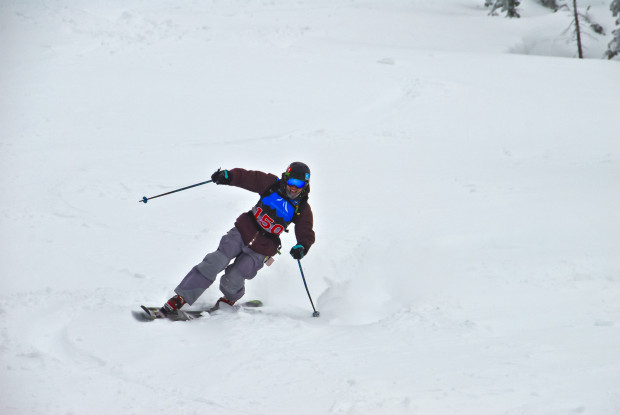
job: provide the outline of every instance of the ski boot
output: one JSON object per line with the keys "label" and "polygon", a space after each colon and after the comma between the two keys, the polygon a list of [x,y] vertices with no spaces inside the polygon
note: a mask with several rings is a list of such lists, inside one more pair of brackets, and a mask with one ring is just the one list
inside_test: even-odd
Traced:
{"label": "ski boot", "polygon": [[179,313],[180,308],[186,303],[184,299],[179,295],[176,295],[171,298],[159,309],[159,313],[160,313],[167,318],[174,319]]}
{"label": "ski boot", "polygon": [[207,311],[210,313],[216,311],[220,309],[220,304],[222,303],[226,304],[231,307],[233,307],[235,303],[235,301],[233,301],[229,300],[224,297],[220,297],[212,308]]}

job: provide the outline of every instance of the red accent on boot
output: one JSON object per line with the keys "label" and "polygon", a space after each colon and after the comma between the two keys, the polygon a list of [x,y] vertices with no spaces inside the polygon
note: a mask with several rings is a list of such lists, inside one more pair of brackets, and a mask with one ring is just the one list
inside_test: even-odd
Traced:
{"label": "red accent on boot", "polygon": [[175,295],[175,296],[169,299],[167,303],[171,308],[175,309],[179,309],[185,304],[186,304],[185,300],[179,295]]}
{"label": "red accent on boot", "polygon": [[227,299],[225,297],[221,297],[218,301],[218,303],[221,302],[223,302],[231,306],[234,306],[235,302]]}

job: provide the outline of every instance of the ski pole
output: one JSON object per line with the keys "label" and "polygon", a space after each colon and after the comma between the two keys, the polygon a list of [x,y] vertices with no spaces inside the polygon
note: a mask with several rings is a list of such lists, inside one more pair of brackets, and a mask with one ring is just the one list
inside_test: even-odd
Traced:
{"label": "ski pole", "polygon": [[319,317],[320,313],[316,309],[313,303],[307,284],[304,275],[300,260],[298,258],[298,263],[301,274],[304,284],[307,293],[313,309],[313,317]]}
{"label": "ski pole", "polygon": [[152,199],[167,195],[185,190],[202,185],[212,182],[214,180],[209,180],[204,182],[203,182],[192,185],[175,190],[162,194],[150,197],[147,198],[145,195],[139,202],[147,203],[147,201]]}

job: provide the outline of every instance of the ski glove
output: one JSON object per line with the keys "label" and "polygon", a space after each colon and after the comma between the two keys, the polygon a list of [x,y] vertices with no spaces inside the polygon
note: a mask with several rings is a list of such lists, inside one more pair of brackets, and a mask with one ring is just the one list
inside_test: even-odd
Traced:
{"label": "ski glove", "polygon": [[295,259],[298,260],[302,259],[305,255],[306,251],[305,247],[299,244],[293,247],[290,252],[291,256]]}
{"label": "ski glove", "polygon": [[230,184],[231,180],[231,174],[228,170],[224,170],[218,169],[217,171],[213,173],[211,177],[212,181],[218,185],[222,184],[226,185]]}

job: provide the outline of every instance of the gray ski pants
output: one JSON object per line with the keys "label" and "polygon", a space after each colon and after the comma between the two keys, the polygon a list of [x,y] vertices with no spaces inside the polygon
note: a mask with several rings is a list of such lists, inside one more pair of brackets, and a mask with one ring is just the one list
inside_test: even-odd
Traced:
{"label": "gray ski pants", "polygon": [[[217,250],[206,255],[202,262],[192,268],[179,285],[175,288],[175,292],[191,305],[211,286],[220,272],[226,270],[220,280],[220,290],[228,300],[235,301],[239,300],[245,293],[245,280],[249,280],[255,277],[257,273],[263,266],[266,256],[258,253],[245,245],[238,230],[235,227],[222,237]],[[230,263],[234,258],[234,263]]]}

